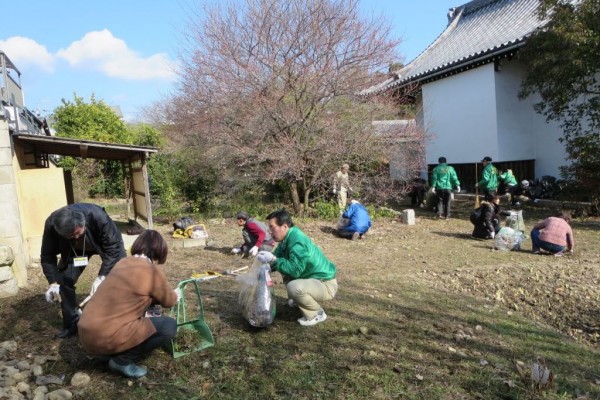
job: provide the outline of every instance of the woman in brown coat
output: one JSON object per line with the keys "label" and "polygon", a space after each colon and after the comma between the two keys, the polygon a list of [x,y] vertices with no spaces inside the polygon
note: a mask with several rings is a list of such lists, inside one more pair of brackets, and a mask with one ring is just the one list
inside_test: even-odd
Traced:
{"label": "woman in brown coat", "polygon": [[111,356],[109,363],[110,368],[128,377],[141,377],[147,374],[147,369],[135,363],[151,353],[155,348],[163,346],[169,348],[176,333],[177,324],[173,318],[162,316],[147,318],[144,313],[151,304],[159,304],[165,307],[173,307],[181,295],[171,287],[163,270],[156,265],[165,263],[168,251],[167,243],[159,232],[152,230],[145,230],[134,242],[131,249],[132,256],[120,260],[113,268],[111,272],[100,286],[83,311],[78,325],[79,337],[84,349],[90,354]]}

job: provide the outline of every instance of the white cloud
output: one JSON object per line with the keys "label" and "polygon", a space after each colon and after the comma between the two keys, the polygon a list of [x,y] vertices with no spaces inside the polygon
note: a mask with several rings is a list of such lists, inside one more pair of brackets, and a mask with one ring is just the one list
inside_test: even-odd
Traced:
{"label": "white cloud", "polygon": [[56,56],[64,59],[72,66],[78,68],[88,68],[97,70],[111,77],[130,80],[163,79],[174,79],[176,75],[173,64],[169,61],[168,56],[163,53],[156,54],[146,58],[142,57],[128,47],[125,41],[115,37],[109,30],[105,29],[101,31],[95,31],[85,34],[82,39],[74,42],[68,47],[57,52]]}
{"label": "white cloud", "polygon": [[54,60],[53,55],[48,52],[45,46],[39,44],[35,41],[29,38],[18,36],[14,36],[4,40],[0,40],[0,49],[7,54],[9,59],[14,63],[16,67],[20,70],[30,67],[36,67],[48,72],[52,72],[54,69]]}

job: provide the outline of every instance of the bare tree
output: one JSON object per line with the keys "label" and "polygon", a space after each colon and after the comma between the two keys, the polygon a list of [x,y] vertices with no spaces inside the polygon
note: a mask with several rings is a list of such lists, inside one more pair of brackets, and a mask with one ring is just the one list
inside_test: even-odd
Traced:
{"label": "bare tree", "polygon": [[187,146],[198,146],[225,170],[233,166],[238,173],[268,181],[284,180],[288,183],[295,211],[300,213],[302,202],[307,207],[312,192],[329,184],[331,176],[343,162],[350,162],[357,172],[376,162],[386,162],[393,136],[382,140],[370,124],[375,115],[394,116],[394,103],[380,98],[376,101],[359,102],[353,95],[368,86],[373,72],[385,69],[398,58],[395,51],[399,41],[389,39],[390,28],[383,17],[367,19],[359,14],[358,0],[248,0],[226,7],[208,6],[190,20],[182,71],[180,90],[170,109],[176,141]]}

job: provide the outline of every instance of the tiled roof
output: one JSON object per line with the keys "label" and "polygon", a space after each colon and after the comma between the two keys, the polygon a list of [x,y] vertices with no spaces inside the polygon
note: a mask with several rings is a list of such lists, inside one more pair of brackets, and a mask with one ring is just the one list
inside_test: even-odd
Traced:
{"label": "tiled roof", "polygon": [[502,54],[523,45],[526,38],[537,28],[543,25],[544,21],[539,21],[537,11],[539,4],[539,0],[475,0],[452,9],[448,13],[449,23],[443,33],[418,56],[402,69],[394,73],[392,78],[362,91],[360,95],[369,95],[413,82],[422,80]]}

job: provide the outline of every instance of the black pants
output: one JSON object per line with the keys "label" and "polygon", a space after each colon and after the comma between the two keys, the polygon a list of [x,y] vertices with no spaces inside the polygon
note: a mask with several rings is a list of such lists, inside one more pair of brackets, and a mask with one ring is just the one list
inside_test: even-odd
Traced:
{"label": "black pants", "polygon": [[136,346],[130,349],[113,356],[113,359],[117,364],[124,365],[135,363],[147,356],[155,349],[159,347],[164,347],[168,350],[170,350],[172,345],[172,340],[175,338],[177,330],[177,323],[175,319],[165,316],[153,317],[149,318],[157,330],[155,333],[143,342]]}
{"label": "black pants", "polygon": [[438,216],[449,217],[451,210],[451,190],[445,189],[437,189],[438,202],[438,206],[437,211]]}
{"label": "black pants", "polygon": [[486,201],[490,201],[494,198],[493,197],[497,195],[497,190],[495,189],[485,189],[483,190],[484,198]]}
{"label": "black pants", "polygon": [[[75,285],[86,267],[74,267],[72,260],[66,260],[66,264],[61,260],[58,264],[58,274],[57,278],[60,285],[61,304],[61,308],[63,320],[63,328],[75,331],[79,319],[78,308]],[[87,253],[88,260],[94,253]]]}

